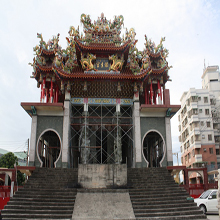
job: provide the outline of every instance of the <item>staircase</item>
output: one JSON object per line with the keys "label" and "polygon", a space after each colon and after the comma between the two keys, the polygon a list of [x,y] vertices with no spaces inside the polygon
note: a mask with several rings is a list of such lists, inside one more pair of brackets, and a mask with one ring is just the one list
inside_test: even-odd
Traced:
{"label": "staircase", "polygon": [[2,211],[2,219],[8,219],[12,220],[25,219],[72,219],[72,216],[77,189],[75,188],[77,185],[77,169],[57,168],[36,168],[36,169],[25,185],[23,189],[19,189],[14,196],[8,203]]}
{"label": "staircase", "polygon": [[185,190],[177,185],[174,181],[173,178],[167,170],[166,168],[128,168],[128,184],[130,197],[136,219],[147,219],[145,220],[154,219],[170,220],[175,219],[206,219],[206,217],[194,202],[186,200],[189,196]]}

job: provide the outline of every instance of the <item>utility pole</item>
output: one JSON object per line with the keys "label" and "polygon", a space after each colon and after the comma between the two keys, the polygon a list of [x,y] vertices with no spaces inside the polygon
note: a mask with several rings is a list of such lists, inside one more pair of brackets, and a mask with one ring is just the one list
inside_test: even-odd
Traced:
{"label": "utility pole", "polygon": [[[175,155],[177,158],[177,165],[179,166],[178,156],[178,152],[172,154]],[[178,172],[178,178],[180,184],[180,176]]]}
{"label": "utility pole", "polygon": [[27,155],[27,159],[26,166],[28,166],[28,162],[29,154],[29,137],[27,141],[28,143]]}

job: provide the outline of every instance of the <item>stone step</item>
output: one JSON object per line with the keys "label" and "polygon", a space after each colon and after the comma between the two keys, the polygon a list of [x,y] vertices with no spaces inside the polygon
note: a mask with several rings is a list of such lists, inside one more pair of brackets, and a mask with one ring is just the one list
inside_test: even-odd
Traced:
{"label": "stone step", "polygon": [[6,210],[16,209],[25,210],[46,210],[44,209],[49,210],[68,210],[73,209],[73,205],[75,204],[69,205],[70,204],[65,205],[61,204],[57,204],[57,203],[53,205],[47,205],[47,206],[37,203],[33,205],[28,203],[28,204],[25,205],[27,206],[21,205],[23,204],[17,205],[19,204],[11,205],[7,205],[7,209],[3,209]]}
{"label": "stone step", "polygon": [[183,204],[187,203],[188,205],[188,203],[192,205],[193,203],[193,205],[196,204],[192,201],[189,201],[184,198],[185,199],[179,199],[178,201],[174,201],[173,197],[172,199],[166,200],[166,204],[164,201],[165,200],[157,201],[159,200],[154,201],[150,200],[147,201],[143,199],[139,200],[132,200],[132,204],[133,206],[138,205],[136,206],[141,205],[147,205],[151,206],[151,205],[155,206],[155,205],[159,206],[157,205],[170,204],[168,205],[173,204]]}
{"label": "stone step", "polygon": [[15,193],[24,193],[26,192],[30,193],[32,192],[36,194],[37,193],[77,193],[77,189],[72,189],[68,188],[64,189],[52,189],[50,188],[46,189],[40,188],[42,189],[33,189],[35,188],[31,189],[21,188]]}
{"label": "stone step", "polygon": [[[177,189],[181,188],[179,186],[175,184],[175,185],[162,186],[158,186],[156,187],[151,185],[151,186],[146,187],[146,185],[142,187],[137,187],[136,185],[134,189],[134,187],[128,190],[145,190],[150,191],[154,190],[156,191],[160,190],[158,191],[162,190],[162,191],[166,189]],[[181,189],[183,189],[182,187]]]}
{"label": "stone step", "polygon": [[4,215],[7,214],[19,214],[17,215],[21,214],[24,214],[28,212],[30,215],[37,214],[42,214],[42,215],[46,214],[50,215],[48,214],[65,214],[72,215],[73,211],[73,207],[69,210],[65,210],[59,209],[59,208],[55,210],[47,209],[34,209],[36,210],[28,209],[7,209],[7,208],[3,210]]}
{"label": "stone step", "polygon": [[35,195],[44,196],[75,196],[76,192],[64,192],[60,191],[58,192],[54,190],[55,191],[48,191],[50,192],[43,190],[45,191],[37,191],[37,193],[36,195],[36,191],[33,191],[29,190],[27,191],[17,191],[14,196],[15,197],[21,196],[21,195],[25,197],[28,196],[34,196],[32,195],[37,196]]}
{"label": "stone step", "polygon": [[13,196],[15,200],[17,198],[22,198],[26,199],[31,198],[38,199],[36,198],[47,199],[58,199],[56,198],[63,199],[67,199],[69,200],[75,198],[75,195],[52,195],[54,194],[49,195],[45,195],[41,194],[42,195],[36,194],[35,196],[27,194],[24,195],[20,194],[16,194]]}
{"label": "stone step", "polygon": [[27,220],[32,219],[63,219],[61,220],[68,219],[68,220],[72,219],[72,214],[32,214],[28,213],[26,214],[22,214],[20,213],[19,215],[15,213],[8,213],[6,214],[2,213],[2,216],[3,220],[8,219],[12,220],[13,219],[23,219],[21,220],[29,219]]}
{"label": "stone step", "polygon": [[168,193],[154,194],[149,194],[146,192],[142,193],[130,193],[130,197],[131,199],[136,198],[144,197],[147,198],[162,199],[169,198],[173,198],[178,199],[176,198],[182,197],[187,198],[188,196],[186,192],[174,193],[170,193],[166,194]]}
{"label": "stone step", "polygon": [[47,202],[68,202],[66,201],[70,202],[74,202],[75,200],[76,199],[72,197],[70,198],[43,198],[45,199],[33,197],[29,198],[21,197],[15,197],[9,201],[17,200],[15,201],[20,202],[20,201],[22,202],[24,200],[32,202],[30,201],[42,202],[40,201]]}
{"label": "stone step", "polygon": [[195,207],[197,206],[196,203],[192,204],[187,202],[185,203],[181,202],[183,203],[175,203],[157,204],[153,205],[145,204],[138,203],[140,204],[133,204],[133,208],[138,209],[148,209],[163,208],[170,208],[179,207],[177,208],[182,207],[186,208],[189,207]]}
{"label": "stone step", "polygon": [[36,206],[73,206],[75,202],[75,200],[73,201],[62,201],[58,202],[54,201],[50,202],[46,201],[41,201],[43,200],[37,201],[23,200],[19,201],[19,204],[17,200],[11,200],[7,203],[7,207],[9,205],[16,205],[18,204],[23,206],[27,206],[31,205]]}
{"label": "stone step", "polygon": [[175,197],[169,196],[161,198],[157,197],[159,198],[147,197],[143,196],[135,197],[130,196],[132,202],[135,201],[144,201],[148,202],[149,201],[156,202],[165,201],[163,202],[172,201],[170,200],[175,199],[176,201],[180,200],[184,200],[185,199],[186,201],[187,196],[181,196]]}
{"label": "stone step", "polygon": [[168,188],[154,188],[154,190],[153,189],[149,191],[146,190],[148,189],[139,189],[133,188],[135,189],[129,189],[129,191],[131,194],[136,193],[143,193],[147,192],[149,194],[153,194],[157,193],[155,191],[156,191],[159,193],[167,192],[166,193],[180,192],[184,192],[186,193],[185,189],[178,187],[168,187],[170,188],[166,187]]}
{"label": "stone step", "polygon": [[135,215],[137,218],[140,217],[158,217],[173,216],[190,215],[196,215],[194,214],[202,215],[202,211],[200,210],[182,210],[181,212],[179,211],[175,212],[177,211],[165,212],[157,212],[145,213],[143,212],[135,213]]}
{"label": "stone step", "polygon": [[[151,208],[145,207],[147,208],[139,208],[141,207],[135,208],[134,212],[135,210],[135,213],[149,213],[164,212],[162,213],[167,212],[181,212],[186,210],[185,207],[171,207],[161,208],[159,205],[158,207],[153,209]],[[194,210],[198,210],[200,209],[196,206],[191,206],[193,207],[187,207],[187,211]]]}
{"label": "stone step", "polygon": [[139,217],[135,219],[137,220],[159,220],[157,219],[166,220],[181,220],[185,219],[189,220],[193,219],[197,220],[202,219],[207,219],[207,217],[206,216],[202,214],[203,215],[183,215],[179,216],[181,215],[176,216],[162,217],[162,216],[158,218],[159,217]]}

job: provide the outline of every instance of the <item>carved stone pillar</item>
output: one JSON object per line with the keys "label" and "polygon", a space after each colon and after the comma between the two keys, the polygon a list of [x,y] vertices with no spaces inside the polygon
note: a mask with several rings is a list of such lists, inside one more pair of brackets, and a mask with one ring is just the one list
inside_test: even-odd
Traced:
{"label": "carved stone pillar", "polygon": [[115,114],[115,117],[113,121],[113,124],[116,124],[116,129],[114,133],[114,149],[115,163],[117,164],[121,164],[122,162],[122,150],[121,133],[121,127],[119,126],[120,122],[120,118],[121,114],[119,110],[121,108],[117,108],[117,110]]}
{"label": "carved stone pillar", "polygon": [[82,123],[83,124],[81,132],[79,139],[80,153],[81,163],[84,164],[88,164],[89,160],[90,152],[90,147],[89,132],[88,123],[89,121],[87,117],[89,115],[88,111],[84,111],[83,114],[84,117]]}

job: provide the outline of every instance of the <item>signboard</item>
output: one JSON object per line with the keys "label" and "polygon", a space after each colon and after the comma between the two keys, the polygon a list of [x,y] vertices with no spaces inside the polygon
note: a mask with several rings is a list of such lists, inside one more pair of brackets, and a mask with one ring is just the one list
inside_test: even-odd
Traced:
{"label": "signboard", "polygon": [[102,70],[106,71],[109,70],[110,66],[110,63],[108,59],[98,58],[96,60],[95,66],[94,64],[96,70],[97,69],[99,71],[104,71]]}
{"label": "signboard", "polygon": [[113,105],[120,104],[124,106],[129,105],[133,105],[133,99],[119,99],[103,98],[72,98],[71,101],[72,104],[82,104],[87,103],[93,105],[98,105],[102,104],[107,105]]}

